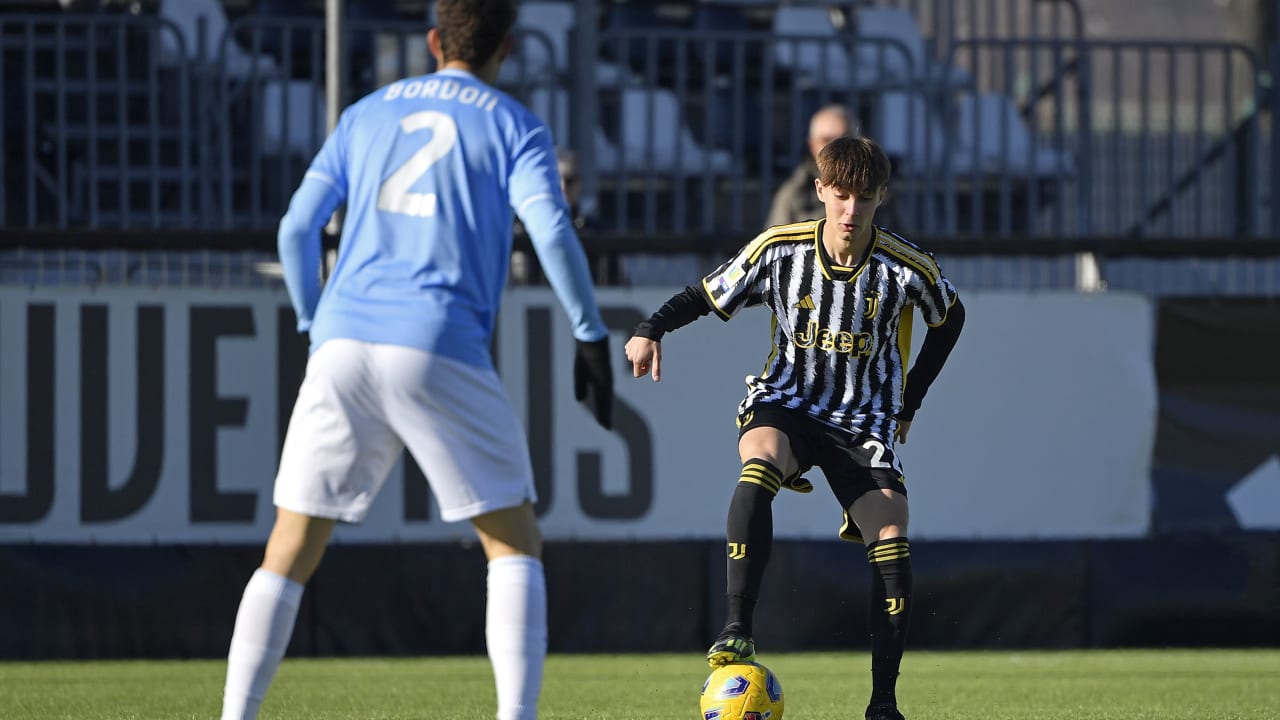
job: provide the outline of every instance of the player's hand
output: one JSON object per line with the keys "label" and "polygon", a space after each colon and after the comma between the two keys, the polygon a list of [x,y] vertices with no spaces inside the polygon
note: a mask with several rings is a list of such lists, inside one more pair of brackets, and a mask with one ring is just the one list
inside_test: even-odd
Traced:
{"label": "player's hand", "polygon": [[633,377],[639,378],[647,373],[651,374],[654,382],[660,382],[661,342],[638,336],[633,336],[627,343],[625,347],[626,358],[631,361],[633,368]]}
{"label": "player's hand", "polygon": [[895,441],[900,444],[904,444],[907,442],[907,438],[911,425],[912,421],[899,419],[894,433]]}
{"label": "player's hand", "polygon": [[577,400],[586,404],[592,411],[599,424],[606,429],[612,429],[612,409],[614,393],[613,384],[613,377],[608,346],[608,337],[598,341],[577,341],[574,365],[574,393]]}

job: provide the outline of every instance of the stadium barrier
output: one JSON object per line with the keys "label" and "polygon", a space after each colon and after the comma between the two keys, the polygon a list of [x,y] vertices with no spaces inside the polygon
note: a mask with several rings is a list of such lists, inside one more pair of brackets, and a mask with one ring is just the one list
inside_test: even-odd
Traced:
{"label": "stadium barrier", "polygon": [[[920,594],[912,643],[922,647],[1109,647],[1125,645],[1248,645],[1276,643],[1280,506],[1266,500],[1280,474],[1276,367],[1280,361],[1275,304],[1261,299],[1157,299],[1130,293],[966,292],[971,326],[901,452],[913,498],[913,551]],[[0,288],[0,406],[7,408],[0,429],[0,562],[17,591],[0,598],[10,622],[0,641],[4,657],[191,657],[223,654],[240,582],[255,567],[271,518],[269,490],[283,425],[306,356],[281,289],[47,286]],[[526,417],[548,548],[554,651],[691,650],[701,648],[721,611],[723,513],[736,472],[732,412],[743,391],[740,379],[762,361],[763,314],[694,328],[669,339],[663,384],[620,379],[616,433],[604,433],[571,398],[565,322],[549,289],[513,290],[502,312],[495,356],[517,411]],[[364,525],[339,528],[333,550],[308,594],[294,649],[302,655],[477,652],[482,646],[475,601],[484,567],[466,528],[440,523],[417,466],[397,468]],[[778,650],[845,647],[861,643],[866,567],[858,547],[834,539],[840,514],[822,491],[809,496],[784,495],[776,504],[776,548],[762,609],[760,641]],[[602,290],[606,322],[623,333],[675,288]],[[1244,348],[1228,373],[1206,378],[1191,349]],[[348,621],[359,607],[378,608],[371,626]],[[460,618],[444,633],[434,619]]]}
{"label": "stadium barrier", "polygon": [[[1061,649],[1135,647],[1275,647],[1280,641],[1280,615],[1274,601],[1280,532],[1149,539],[1073,541],[911,541],[916,600],[908,646],[923,649]],[[261,545],[2,545],[0,564],[13,591],[0,594],[0,609],[9,620],[0,636],[0,657],[6,660],[225,657],[243,584],[261,561]],[[483,654],[484,560],[477,544],[405,543],[374,545],[335,544],[306,590],[289,653],[295,656],[347,656]],[[641,652],[702,653],[723,618],[724,548],[718,541],[575,541],[549,541],[545,554],[549,593],[550,651],[558,653]],[[866,566],[862,547],[836,541],[777,541],[757,615],[757,640],[766,652],[865,650]]]}

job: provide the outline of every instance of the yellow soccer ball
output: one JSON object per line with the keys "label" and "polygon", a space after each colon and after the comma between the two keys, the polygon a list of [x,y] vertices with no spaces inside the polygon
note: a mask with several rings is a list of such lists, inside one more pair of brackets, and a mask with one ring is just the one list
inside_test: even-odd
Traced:
{"label": "yellow soccer ball", "polygon": [[781,720],[783,716],[784,699],[781,685],[776,675],[765,666],[755,662],[726,664],[713,670],[704,683],[701,694],[700,703],[703,720]]}

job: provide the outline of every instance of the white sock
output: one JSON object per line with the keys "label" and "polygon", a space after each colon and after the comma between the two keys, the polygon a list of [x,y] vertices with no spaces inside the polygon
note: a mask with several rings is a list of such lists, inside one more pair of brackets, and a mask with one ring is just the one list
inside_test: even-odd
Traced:
{"label": "white sock", "polygon": [[547,650],[546,589],[543,565],[539,560],[530,556],[518,555],[499,558],[488,563],[486,633],[488,652],[494,672],[498,704],[497,720],[532,720],[536,718],[544,664]]}
{"label": "white sock", "polygon": [[237,615],[230,646],[222,712],[222,720],[253,720],[289,644],[303,592],[303,584],[259,568],[247,583]]}

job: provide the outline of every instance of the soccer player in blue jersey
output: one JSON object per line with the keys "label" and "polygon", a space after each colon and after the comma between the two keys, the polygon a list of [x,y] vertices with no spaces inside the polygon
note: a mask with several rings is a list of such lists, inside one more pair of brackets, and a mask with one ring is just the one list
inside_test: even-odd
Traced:
{"label": "soccer player in blue jersey", "polygon": [[[491,363],[490,344],[511,255],[513,210],[525,226],[551,285],[571,319],[577,346],[574,371],[576,397],[590,402],[601,426],[610,427],[613,386],[604,324],[597,306],[585,257],[562,193],[553,141],[541,120],[491,84],[511,47],[510,31],[516,15],[513,0],[439,0],[428,43],[440,70],[394,83],[349,106],[308,170],[279,227],[279,251],[300,332],[309,332],[312,350],[282,452],[274,492],[277,515],[261,564],[244,591],[230,643],[222,718],[254,718],[290,640],[304,586],[318,566],[336,521],[359,522],[403,449],[408,449],[425,471],[444,521],[471,521],[488,560],[486,638],[495,678],[499,720],[535,719],[546,651],[546,593],[531,465],[525,434]],[[346,208],[337,262],[324,287],[318,283],[322,227],[340,205]]]}

